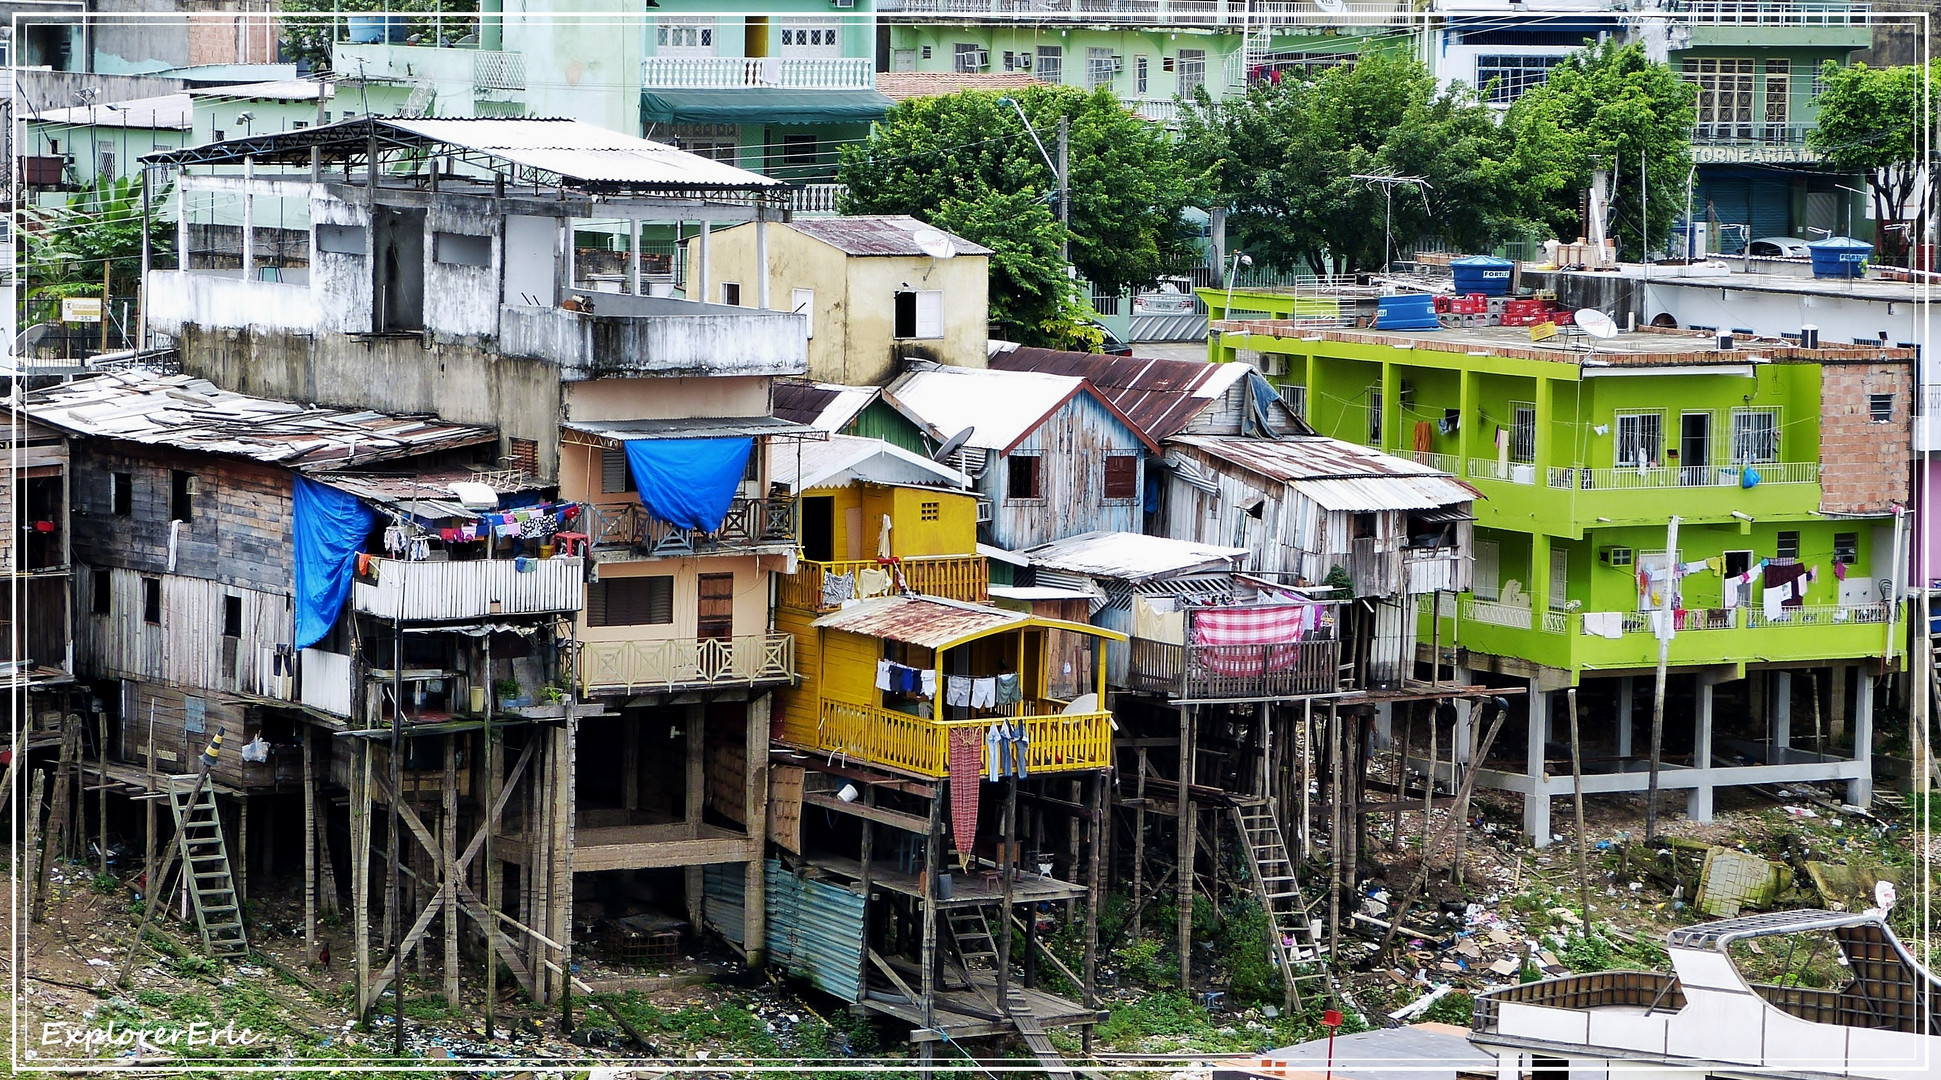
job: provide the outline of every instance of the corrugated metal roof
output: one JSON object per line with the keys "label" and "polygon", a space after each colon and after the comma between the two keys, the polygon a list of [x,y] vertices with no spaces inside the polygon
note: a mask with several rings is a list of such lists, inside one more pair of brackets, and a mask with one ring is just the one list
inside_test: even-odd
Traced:
{"label": "corrugated metal roof", "polygon": [[463,504],[452,485],[456,483],[484,484],[500,496],[542,490],[548,487],[535,479],[504,471],[482,472],[440,470],[403,477],[377,476],[352,473],[326,473],[315,476],[319,481],[376,504],[397,508],[424,518],[475,516],[479,511]]}
{"label": "corrugated metal roof", "polygon": [[1139,583],[1149,578],[1214,570],[1238,570],[1249,549],[1206,545],[1190,541],[1134,533],[1097,531],[1073,536],[1022,551],[1034,566]]}
{"label": "corrugated metal roof", "polygon": [[773,385],[773,415],[793,422],[811,425],[832,433],[839,431],[880,395],[880,389],[872,386],[847,386],[839,384],[815,383],[797,379],[777,379]]}
{"label": "corrugated metal roof", "polygon": [[[1007,453],[1073,396],[1089,392],[1111,411],[1119,411],[1083,378],[1043,373],[928,366],[909,372],[885,390],[885,396],[948,439],[969,427],[971,434],[964,446]],[[1131,432],[1156,451],[1158,447],[1136,425],[1124,420]]]}
{"label": "corrugated metal roof", "polygon": [[149,129],[190,130],[193,118],[193,100],[187,92],[100,104],[90,107],[61,108],[28,114],[27,120],[34,125]]}
{"label": "corrugated metal roof", "polygon": [[1082,377],[1154,441],[1162,441],[1180,432],[1207,407],[1247,376],[1251,368],[1242,364],[1215,364],[1203,361],[1122,356],[1024,347],[1016,347],[992,354],[989,360],[991,368]]}
{"label": "corrugated metal roof", "polygon": [[[289,100],[314,101],[319,97],[320,85],[318,81],[291,79],[190,88],[186,93],[197,96],[221,97],[227,99]],[[321,86],[323,96],[327,99],[335,98],[336,86],[324,82]]]}
{"label": "corrugated metal roof", "polygon": [[813,626],[931,648],[941,648],[1027,622],[1029,616],[1000,608],[933,597],[893,596],[858,601],[814,621]]}
{"label": "corrugated metal roof", "polygon": [[562,429],[619,442],[647,439],[680,439],[746,437],[785,437],[814,440],[826,438],[825,432],[773,416],[697,417],[565,422],[560,425]]}
{"label": "corrugated metal roof", "polygon": [[1410,460],[1340,440],[1317,436],[1265,440],[1220,436],[1179,436],[1174,441],[1270,480],[1286,483],[1328,510],[1357,511],[1428,509],[1469,502],[1481,496],[1474,489],[1448,474]]}
{"label": "corrugated metal roof", "polygon": [[452,424],[431,416],[393,416],[377,412],[330,408],[236,394],[197,377],[134,370],[99,375],[29,393],[24,409],[34,419],[73,434],[241,457],[311,470],[417,455],[496,440],[495,430],[486,427]]}
{"label": "corrugated metal roof", "polygon": [[801,446],[798,477],[798,455],[788,452],[777,453],[772,459],[772,480],[795,491],[865,482],[893,485],[969,488],[971,481],[965,474],[879,439],[831,434],[826,442],[810,442]]}
{"label": "corrugated metal roof", "polygon": [[876,76],[876,90],[897,103],[912,98],[946,95],[966,90],[987,91],[1019,90],[1043,82],[1029,73],[1015,72],[990,72],[968,73],[942,72],[879,72]]}
{"label": "corrugated metal roof", "polygon": [[916,234],[925,230],[943,235],[959,255],[991,255],[993,250],[905,215],[853,215],[845,216],[798,218],[787,225],[800,233],[828,244],[852,256],[893,256],[922,257],[931,254],[915,242]]}

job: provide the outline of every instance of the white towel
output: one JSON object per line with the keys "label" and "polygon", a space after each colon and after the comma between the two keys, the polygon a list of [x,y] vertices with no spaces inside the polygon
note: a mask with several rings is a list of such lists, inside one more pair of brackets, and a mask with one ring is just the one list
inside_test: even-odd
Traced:
{"label": "white towel", "polygon": [[1763,604],[1765,617],[1770,620],[1776,620],[1782,617],[1782,604],[1789,596],[1791,592],[1790,585],[1763,589]]}
{"label": "white towel", "polygon": [[934,699],[936,688],[936,673],[932,670],[920,670],[921,696],[928,699]]}
{"label": "white towel", "polygon": [[886,660],[878,660],[875,687],[881,690],[888,691],[892,689],[891,675],[892,663]]}
{"label": "white towel", "polygon": [[996,677],[981,677],[973,679],[970,701],[970,706],[974,708],[989,708],[995,706],[996,690]]}

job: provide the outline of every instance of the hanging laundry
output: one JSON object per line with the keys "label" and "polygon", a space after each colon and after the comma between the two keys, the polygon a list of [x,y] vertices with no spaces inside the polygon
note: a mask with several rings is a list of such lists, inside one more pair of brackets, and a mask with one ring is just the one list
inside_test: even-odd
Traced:
{"label": "hanging laundry", "polygon": [[1783,606],[1787,601],[1791,591],[1789,586],[1770,587],[1763,589],[1763,614],[1769,620],[1777,620],[1783,616]]}
{"label": "hanging laundry", "polygon": [[967,855],[974,850],[978,811],[979,780],[982,769],[981,755],[985,747],[985,734],[973,726],[958,726],[950,729],[948,745],[952,837],[957,850]]}
{"label": "hanging laundry", "polygon": [[857,589],[856,577],[852,574],[825,574],[822,580],[822,604],[826,607],[836,607],[855,596]]}
{"label": "hanging laundry", "polygon": [[889,691],[894,690],[892,670],[894,666],[891,661],[884,659],[877,662],[875,685],[878,690]]}
{"label": "hanging laundry", "polygon": [[1723,575],[1725,573],[1723,556],[1715,556],[1705,561],[1706,567],[1710,572]]}
{"label": "hanging laundry", "polygon": [[902,665],[894,665],[894,671],[898,691],[905,694],[915,694],[920,685],[920,672],[916,669]]}
{"label": "hanging laundry", "polygon": [[996,679],[992,677],[978,677],[973,680],[970,704],[972,708],[989,708],[995,706]]}
{"label": "hanging laundry", "polygon": [[988,778],[993,781],[1004,779],[1009,773],[1010,766],[1008,729],[1002,724],[992,724],[987,728],[985,736]]}
{"label": "hanging laundry", "polygon": [[1794,587],[1808,572],[1808,568],[1797,563],[1785,564],[1769,563],[1764,569],[1764,585],[1769,592],[1775,589],[1781,590],[1784,594],[1785,606],[1792,607],[1800,606],[1802,593],[1794,591]]}
{"label": "hanging laundry", "polygon": [[945,678],[945,704],[949,706],[969,707],[972,690],[970,677],[952,675]]}
{"label": "hanging laundry", "polygon": [[408,558],[412,561],[424,561],[430,558],[430,545],[429,538],[425,536],[413,537],[408,546]]}
{"label": "hanging laundry", "polygon": [[1680,575],[1688,575],[1706,572],[1712,569],[1712,560],[1697,560],[1683,563],[1678,568]]}
{"label": "hanging laundry", "polygon": [[1414,426],[1414,450],[1423,453],[1432,452],[1433,444],[1434,429],[1430,421],[1418,421]]}
{"label": "hanging laundry", "polygon": [[920,670],[920,681],[919,692],[921,696],[927,699],[934,699],[936,688],[936,673],[932,670]]}
{"label": "hanging laundry", "polygon": [[995,704],[999,706],[1015,704],[1021,700],[1021,676],[1015,673],[997,675],[996,680]]}
{"label": "hanging laundry", "polygon": [[1833,565],[1833,573],[1836,579],[1840,581],[1845,581],[1848,573],[1846,563],[1837,560]]}
{"label": "hanging laundry", "polygon": [[865,568],[857,571],[855,575],[855,596],[866,598],[888,595],[891,590],[891,579],[888,573],[879,569]]}

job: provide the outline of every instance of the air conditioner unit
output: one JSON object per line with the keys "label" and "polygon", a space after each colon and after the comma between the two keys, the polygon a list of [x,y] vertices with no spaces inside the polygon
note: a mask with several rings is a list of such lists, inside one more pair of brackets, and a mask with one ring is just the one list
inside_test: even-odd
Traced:
{"label": "air conditioner unit", "polygon": [[967,63],[972,71],[985,71],[989,66],[989,52],[984,50],[978,50],[968,54]]}
{"label": "air conditioner unit", "polygon": [[854,5],[854,0],[832,0],[832,7],[839,9],[851,9]]}
{"label": "air conditioner unit", "polygon": [[992,500],[980,499],[976,503],[976,523],[981,524],[991,522],[994,517],[994,504]]}
{"label": "air conditioner unit", "polygon": [[1275,377],[1287,375],[1287,362],[1285,354],[1273,353],[1263,353],[1258,356],[1257,366],[1260,372],[1264,375]]}
{"label": "air conditioner unit", "polygon": [[1111,56],[1112,70],[1116,73],[1123,71],[1124,61],[1123,56],[1115,54]]}
{"label": "air conditioner unit", "polygon": [[1032,70],[1034,55],[1029,52],[1023,52],[1018,55],[1017,60],[1017,65],[1020,70],[1027,71]]}

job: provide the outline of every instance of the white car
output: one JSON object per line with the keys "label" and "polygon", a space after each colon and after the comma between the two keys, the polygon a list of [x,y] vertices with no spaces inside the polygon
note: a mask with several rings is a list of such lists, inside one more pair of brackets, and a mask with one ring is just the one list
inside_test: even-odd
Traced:
{"label": "white car", "polygon": [[1811,255],[1806,240],[1790,237],[1776,236],[1754,239],[1748,243],[1748,254],[1756,256],[1799,258],[1806,258]]}
{"label": "white car", "polygon": [[1158,289],[1137,295],[1133,298],[1132,311],[1133,315],[1191,315],[1195,310],[1195,296],[1189,291],[1184,291],[1172,281],[1162,281]]}

